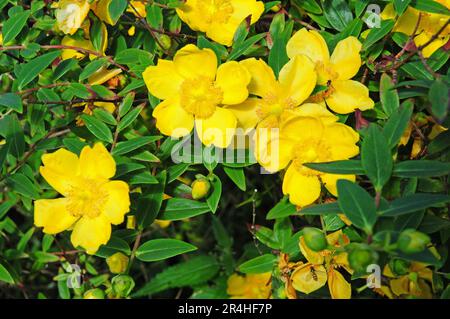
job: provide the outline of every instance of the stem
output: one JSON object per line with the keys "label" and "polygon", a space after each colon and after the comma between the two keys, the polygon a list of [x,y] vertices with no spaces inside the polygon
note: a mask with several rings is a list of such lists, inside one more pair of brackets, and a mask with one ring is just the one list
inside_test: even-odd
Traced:
{"label": "stem", "polygon": [[130,257],[130,260],[127,269],[126,273],[128,274],[131,268],[133,261],[134,261],[136,252],[140,244],[140,243],[142,236],[142,229],[137,235]]}

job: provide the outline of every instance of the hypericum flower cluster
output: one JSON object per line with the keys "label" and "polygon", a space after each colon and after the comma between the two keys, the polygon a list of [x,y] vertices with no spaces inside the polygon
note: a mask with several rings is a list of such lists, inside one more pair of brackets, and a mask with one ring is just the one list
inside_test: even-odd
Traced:
{"label": "hypericum flower cluster", "polygon": [[75,154],[65,149],[60,149],[53,153],[42,155],[42,161],[44,165],[40,167],[40,173],[51,186],[64,197],[55,199],[42,199],[34,201],[34,221],[36,226],[43,227],[44,233],[56,234],[72,228],[71,240],[74,247],[82,246],[90,254],[94,254],[102,244],[106,244],[109,240],[111,235],[111,224],[118,225],[124,221],[124,215],[129,212],[130,202],[128,185],[122,181],[109,181],[116,173],[116,165],[113,158],[101,143],[97,143],[93,147],[87,146],[83,148],[79,157]]}

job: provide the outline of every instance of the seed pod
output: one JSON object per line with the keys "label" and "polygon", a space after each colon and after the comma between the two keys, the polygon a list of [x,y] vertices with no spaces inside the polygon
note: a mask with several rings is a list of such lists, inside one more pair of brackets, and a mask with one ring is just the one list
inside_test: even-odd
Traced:
{"label": "seed pod", "polygon": [[91,289],[85,292],[83,296],[84,299],[103,299],[105,298],[105,294],[102,289],[96,288],[95,289]]}
{"label": "seed pod", "polygon": [[305,244],[312,250],[317,252],[325,249],[328,245],[328,243],[326,237],[322,231],[320,229],[311,227],[305,227],[303,230],[303,237],[305,241]]}
{"label": "seed pod", "polygon": [[412,254],[422,252],[431,241],[429,236],[421,232],[411,229],[405,230],[399,235],[397,243],[398,248],[403,252],[407,254]]}
{"label": "seed pod", "polygon": [[113,292],[116,296],[120,298],[120,297],[124,298],[128,296],[134,287],[135,285],[133,278],[127,275],[118,275],[113,278],[111,282],[112,284],[112,288]]}
{"label": "seed pod", "polygon": [[368,246],[363,244],[358,245],[354,245],[348,255],[348,260],[351,268],[357,272],[366,272],[367,267],[377,261],[378,257],[377,253]]}

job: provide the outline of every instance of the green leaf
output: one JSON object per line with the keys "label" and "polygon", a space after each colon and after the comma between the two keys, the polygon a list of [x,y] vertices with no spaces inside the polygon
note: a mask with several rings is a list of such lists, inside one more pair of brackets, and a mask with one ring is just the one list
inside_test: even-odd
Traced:
{"label": "green leaf", "polygon": [[0,281],[2,281],[10,284],[14,284],[15,282],[14,278],[12,276],[6,267],[0,263]]}
{"label": "green leaf", "polygon": [[415,212],[434,206],[450,202],[450,195],[435,194],[419,193],[409,195],[395,200],[389,203],[389,206],[379,212],[380,215],[392,217],[411,213]]}
{"label": "green leaf", "polygon": [[257,34],[244,41],[241,45],[234,47],[227,59],[229,62],[238,58],[246,52],[252,46],[259,41],[264,38],[265,34]]}
{"label": "green leaf", "polygon": [[358,185],[347,180],[337,180],[338,200],[339,206],[342,211],[353,224],[357,227],[363,230],[370,235],[377,219],[375,201],[368,192]]}
{"label": "green leaf", "polygon": [[394,0],[393,4],[396,12],[398,16],[402,15],[411,2],[411,0]]}
{"label": "green leaf", "polygon": [[353,22],[353,16],[351,11],[346,1],[342,0],[322,0],[322,5],[324,12],[324,14],[327,20],[333,28],[339,31],[343,31],[349,23]]}
{"label": "green leaf", "polygon": [[271,272],[276,262],[277,258],[275,255],[269,254],[264,254],[266,255],[259,256],[243,263],[238,267],[239,271],[246,274],[256,274],[260,273]]}
{"label": "green leaf", "polygon": [[127,255],[131,255],[131,250],[129,244],[124,240],[118,237],[113,235],[110,239],[106,245],[102,245],[96,253],[95,255],[102,258],[106,258],[114,254],[114,253],[121,252]]}
{"label": "green leaf", "polygon": [[176,165],[170,166],[167,170],[168,177],[167,179],[167,183],[170,183],[174,181],[188,169],[190,165],[189,163],[181,163]]}
{"label": "green leaf", "polygon": [[371,29],[366,38],[363,44],[362,49],[363,50],[367,50],[375,44],[386,35],[391,31],[395,24],[395,21],[390,19],[391,20],[382,20],[379,28],[375,28]]}
{"label": "green leaf", "polygon": [[443,162],[431,160],[411,160],[400,162],[394,165],[393,174],[394,176],[410,178],[413,177],[425,177],[444,176],[450,174],[450,163]]}
{"label": "green leaf", "polygon": [[271,209],[268,213],[266,217],[266,219],[273,219],[285,217],[296,214],[297,212],[296,206],[290,203],[287,197],[285,197]]}
{"label": "green leaf", "polygon": [[380,191],[390,178],[393,166],[393,162],[390,150],[388,146],[388,141],[379,129],[377,125],[372,123],[369,127],[366,135],[362,143],[361,150],[361,159],[364,170],[378,192]]}
{"label": "green leaf", "polygon": [[393,148],[397,146],[404,132],[408,126],[413,110],[413,102],[410,100],[406,100],[400,107],[398,112],[394,112],[390,117],[386,123],[383,128],[383,133],[386,138],[389,148]]}
{"label": "green leaf", "polygon": [[234,183],[237,186],[243,191],[247,190],[246,189],[246,181],[245,177],[244,170],[243,168],[237,168],[233,167],[223,166],[224,171],[227,175]]}
{"label": "green leaf", "polygon": [[102,108],[95,108],[93,112],[93,115],[98,119],[107,124],[112,125],[116,125],[117,123],[116,119],[114,117],[111,113],[106,110]]}
{"label": "green leaf", "polygon": [[412,6],[418,10],[421,11],[446,15],[450,15],[449,9],[448,9],[443,5],[436,1],[432,0],[412,0],[411,2],[411,6]]}
{"label": "green leaf", "polygon": [[161,215],[159,218],[163,220],[180,220],[206,213],[210,211],[208,204],[201,202],[196,201],[182,198],[171,198],[166,201]]}
{"label": "green leaf", "polygon": [[152,5],[146,7],[147,11],[147,15],[146,19],[150,26],[156,29],[161,29],[163,24],[163,15],[162,8],[158,6],[154,5]]}
{"label": "green leaf", "polygon": [[142,147],[146,145],[154,142],[162,138],[162,136],[142,136],[144,137],[139,137],[131,139],[130,140],[117,143],[117,144],[112,153],[114,155],[123,155],[133,151]]}
{"label": "green leaf", "polygon": [[135,120],[139,115],[143,108],[143,106],[142,105],[135,108],[123,117],[121,121],[119,123],[117,127],[119,132],[123,130],[133,123]]}
{"label": "green leaf", "polygon": [[9,18],[8,20],[4,22],[2,31],[3,39],[3,43],[6,44],[15,38],[22,30],[26,24],[27,21],[31,14],[32,13],[28,10],[16,14]]}
{"label": "green leaf", "polygon": [[172,288],[178,288],[188,286],[197,286],[208,281],[216,275],[220,268],[218,263],[212,256],[198,256],[186,261],[166,268],[160,273],[156,274],[153,279],[131,296],[134,297],[140,297],[154,294],[161,291]]}
{"label": "green leaf", "polygon": [[17,114],[9,114],[9,115],[0,120],[0,133],[3,128],[4,132],[3,133],[6,138],[6,147],[2,147],[2,151],[5,150],[11,152],[9,153],[18,158],[24,154],[25,148],[25,140],[24,133],[22,125],[19,121]]}
{"label": "green leaf", "polygon": [[13,110],[19,113],[22,113],[23,109],[22,100],[20,96],[14,93],[6,93],[1,95],[0,96],[0,105],[4,106]]}
{"label": "green leaf", "polygon": [[341,174],[362,175],[366,173],[363,168],[360,160],[341,160],[339,161],[330,162],[316,163],[306,163],[302,165],[312,169],[322,172],[334,174]]}
{"label": "green leaf", "polygon": [[79,77],[80,82],[88,78],[93,74],[99,70],[108,63],[106,58],[97,58],[85,66]]}
{"label": "green leaf", "polygon": [[102,141],[108,142],[111,143],[113,142],[113,137],[111,132],[109,128],[106,124],[92,116],[91,116],[84,114],[81,117],[83,120],[86,126],[91,133]]}
{"label": "green leaf", "polygon": [[297,212],[299,213],[297,214],[304,215],[325,215],[342,213],[342,211],[337,202],[332,202],[334,203],[320,204],[314,205],[303,208]]}
{"label": "green leaf", "polygon": [[113,23],[113,25],[116,24],[119,19],[124,12],[128,5],[128,1],[126,0],[117,0],[109,2],[108,11],[109,9],[109,14]]}
{"label": "green leaf", "polygon": [[153,184],[157,184],[158,182],[158,180],[148,171],[144,171],[136,174],[133,174],[129,181],[130,184],[133,185],[140,185]]}
{"label": "green leaf", "polygon": [[136,216],[137,222],[139,229],[144,229],[153,223],[159,212],[163,201],[163,196],[167,175],[165,170],[157,176],[158,184],[150,185],[144,189],[144,193],[138,200]]}
{"label": "green leaf", "polygon": [[218,207],[222,192],[222,184],[220,178],[215,175],[213,175],[213,179],[211,183],[212,185],[213,190],[209,196],[207,197],[206,201],[212,213],[215,213]]}
{"label": "green leaf", "polygon": [[433,83],[430,88],[428,95],[429,99],[431,103],[431,112],[437,119],[441,120],[445,119],[448,111],[449,105],[449,90],[447,85],[441,78],[437,78]]}
{"label": "green leaf", "polygon": [[197,247],[185,242],[179,240],[171,239],[157,239],[153,240],[150,240],[146,242],[139,247],[136,252],[136,258],[140,260],[145,262],[149,262],[158,261],[173,257],[181,254],[193,251],[197,249]]}
{"label": "green leaf", "polygon": [[17,173],[7,178],[7,184],[16,192],[26,197],[33,199],[37,199],[39,196],[39,191],[38,189],[28,177],[23,174],[19,173]]}
{"label": "green leaf", "polygon": [[21,89],[27,85],[53,62],[56,58],[60,56],[60,50],[55,50],[57,51],[50,52],[35,58],[30,61],[22,66],[18,75],[17,73],[17,84],[19,89]]}
{"label": "green leaf", "polygon": [[57,255],[49,253],[38,251],[37,251],[33,253],[34,257],[38,262],[46,264],[46,263],[57,262],[61,259],[57,256]]}
{"label": "green leaf", "polygon": [[399,97],[397,91],[394,87],[395,85],[392,79],[387,73],[383,73],[380,80],[380,96],[381,104],[385,113],[389,117],[394,113],[398,111],[399,105]]}

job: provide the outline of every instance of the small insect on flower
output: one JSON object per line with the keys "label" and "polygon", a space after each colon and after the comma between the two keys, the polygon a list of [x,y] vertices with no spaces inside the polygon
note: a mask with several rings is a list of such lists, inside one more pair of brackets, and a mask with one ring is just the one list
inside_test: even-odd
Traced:
{"label": "small insect on flower", "polygon": [[44,165],[40,167],[40,173],[50,185],[64,197],[53,199],[42,199],[34,201],[34,222],[37,227],[42,227],[45,234],[56,234],[72,228],[71,241],[74,247],[82,246],[90,254],[94,254],[102,244],[106,244],[109,240],[111,235],[111,224],[117,225],[123,223],[125,214],[129,211],[130,203],[128,183],[117,180],[113,181],[109,180],[116,174],[116,164],[113,158],[101,143],[96,143],[93,147],[87,146],[83,148],[79,157],[75,154],[65,149],[60,149],[53,153],[42,155],[42,161]]}

